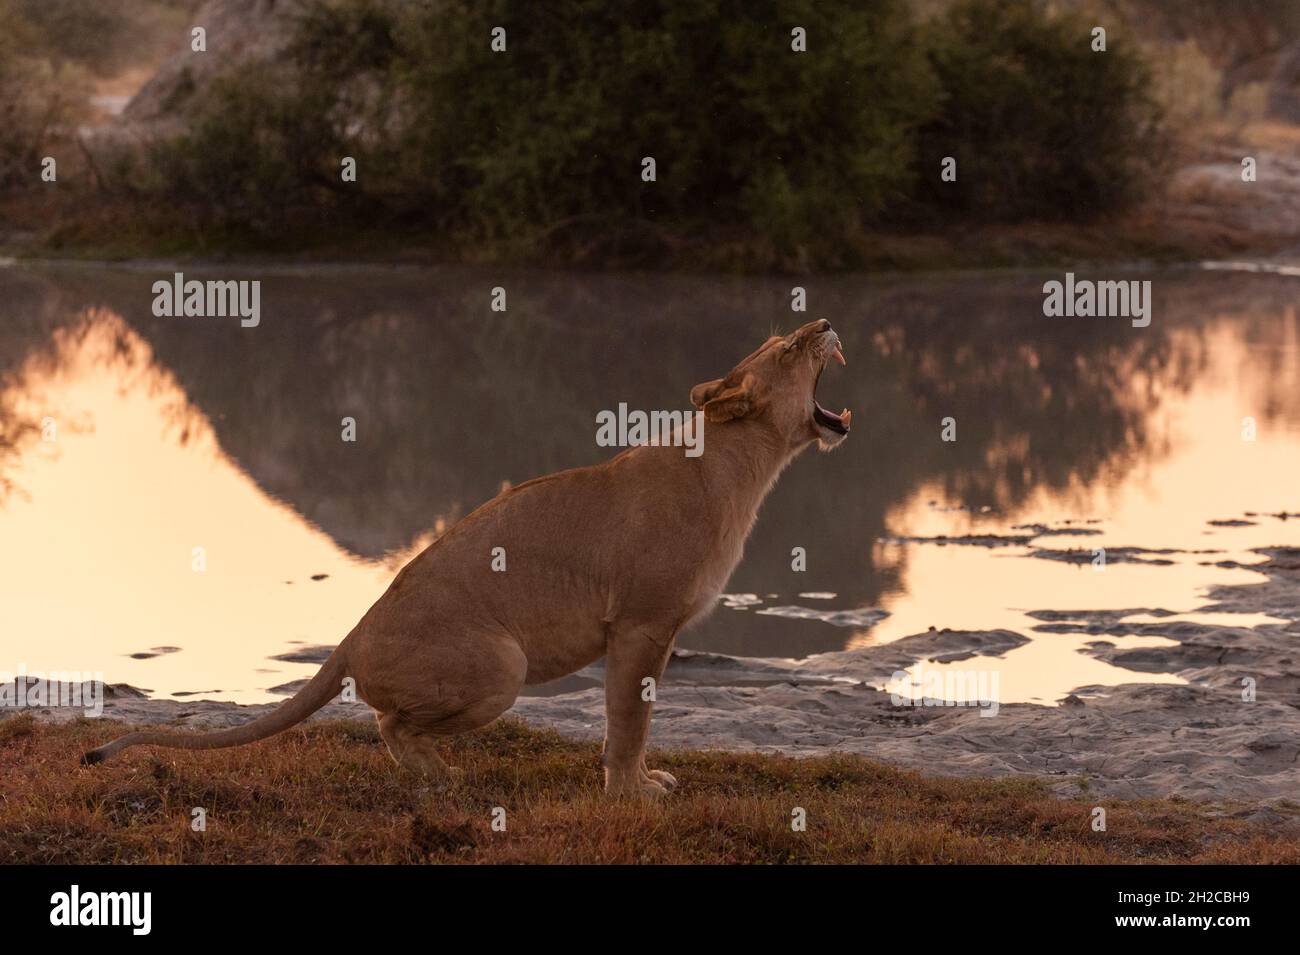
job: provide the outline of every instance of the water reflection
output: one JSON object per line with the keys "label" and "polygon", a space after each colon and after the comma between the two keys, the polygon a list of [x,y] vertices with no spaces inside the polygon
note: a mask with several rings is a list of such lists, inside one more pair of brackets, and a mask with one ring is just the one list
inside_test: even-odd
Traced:
{"label": "water reflection", "polygon": [[354,620],[391,576],[383,565],[356,558],[286,505],[270,498],[223,451],[203,412],[188,403],[174,379],[157,365],[146,343],[112,313],[101,310],[55,332],[48,351],[17,368],[2,399],[7,421],[46,423],[38,432],[22,424],[5,470],[9,491],[0,515],[0,575],[4,582],[4,669],[87,670],[167,693],[220,690],[223,699],[265,699],[264,688],[293,679],[312,668],[277,664],[266,658],[303,642],[336,641],[341,621]]}
{"label": "water reflection", "polygon": [[[313,667],[268,659],[297,644],[334,643],[378,595],[403,555],[510,482],[605,458],[593,439],[596,411],[617,406],[684,408],[690,385],[719,374],[777,325],[790,325],[789,281],[393,270],[248,273],[263,280],[263,324],[246,330],[230,319],[154,319],[150,284],[169,270],[0,270],[0,583],[6,614],[0,661],[92,670],[161,692],[220,690],[219,698],[254,700]],[[1024,609],[1113,607],[1194,609],[1200,588],[1253,575],[1204,565],[1188,554],[1171,566],[1111,565],[1103,575],[1013,549],[879,543],[883,537],[999,531],[1027,522],[1100,519],[1098,538],[1038,538],[1037,547],[1133,546],[1225,549],[1225,557],[1295,537],[1276,519],[1231,529],[1206,524],[1247,512],[1300,511],[1293,475],[1300,460],[1300,357],[1292,278],[1189,271],[1156,281],[1155,322],[1140,331],[1121,321],[1044,319],[1040,276],[996,275],[882,281],[835,277],[808,282],[812,313],[834,320],[851,364],[822,383],[823,402],[855,408],[854,435],[836,454],[797,460],[769,499],[730,590],[761,599],[746,609],[722,609],[683,639],[684,645],[750,655],[796,656],[938,627],[1030,629]],[[1075,653],[1074,637],[1051,633],[1007,655],[1002,698],[1051,698],[1081,683],[1147,679]],[[863,629],[828,625],[824,614],[879,606],[891,615]],[[808,549],[808,572],[791,571],[791,547]],[[490,311],[490,290],[507,288],[508,312]],[[342,417],[356,418],[358,442],[340,441]],[[958,440],[939,441],[941,418],[956,418]],[[801,605],[817,612],[807,619],[762,609]],[[1257,418],[1258,440],[1241,441],[1241,418]],[[208,571],[190,570],[194,546],[206,547]],[[181,652],[130,660],[155,646],[180,646]],[[41,441],[44,419],[58,422],[58,441]]]}

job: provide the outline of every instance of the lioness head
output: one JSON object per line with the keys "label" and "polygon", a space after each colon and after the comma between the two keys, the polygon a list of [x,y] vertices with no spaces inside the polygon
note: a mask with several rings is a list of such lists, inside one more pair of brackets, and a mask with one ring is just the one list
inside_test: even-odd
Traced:
{"label": "lioness head", "polygon": [[844,364],[839,338],[826,320],[818,320],[806,324],[788,335],[771,337],[723,378],[699,384],[690,391],[692,405],[702,410],[708,422],[719,423],[741,419],[760,419],[771,425],[795,448],[816,440],[824,451],[837,446],[850,431],[851,413],[847,409],[838,415],[826,410],[816,400],[815,391],[822,372],[832,357]]}

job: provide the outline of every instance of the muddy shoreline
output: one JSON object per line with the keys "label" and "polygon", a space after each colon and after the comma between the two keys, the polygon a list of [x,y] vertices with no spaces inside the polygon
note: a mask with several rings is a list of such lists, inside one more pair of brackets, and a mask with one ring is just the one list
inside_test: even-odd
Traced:
{"label": "muddy shoreline", "polygon": [[[1204,612],[1266,614],[1287,622],[1243,627],[1176,621],[1168,623],[1126,622],[1125,617],[1169,615],[1158,607],[1126,611],[1046,610],[1032,612],[1038,632],[1096,634],[1083,651],[1133,671],[1178,675],[1187,685],[1137,683],[1116,687],[1084,686],[1055,707],[1026,703],[992,706],[915,705],[875,688],[916,661],[964,661],[973,670],[996,668],[998,657],[1029,639],[1010,630],[930,631],[885,644],[810,656],[801,660],[738,657],[682,650],[676,651],[658,693],[652,747],[752,751],[802,755],[851,752],[943,776],[1040,776],[1061,796],[1095,795],[1120,798],[1176,797],[1286,804],[1300,797],[1300,548],[1278,547],[1257,550],[1264,561],[1249,568],[1265,576],[1261,582],[1212,588]],[[140,691],[118,683],[106,688],[103,718],[132,724],[214,728],[245,722],[275,707],[199,700],[150,699]],[[576,675],[576,692],[520,698],[510,715],[574,738],[600,739],[605,726],[599,664]],[[1153,633],[1177,642],[1171,646],[1119,649],[1106,637]],[[315,719],[368,718],[367,706],[332,702]],[[41,720],[62,721],[78,717],[79,709],[30,709]]]}

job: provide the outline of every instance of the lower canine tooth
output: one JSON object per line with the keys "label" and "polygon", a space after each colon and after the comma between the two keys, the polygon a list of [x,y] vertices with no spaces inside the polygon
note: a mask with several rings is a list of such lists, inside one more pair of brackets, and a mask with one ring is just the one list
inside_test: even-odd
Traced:
{"label": "lower canine tooth", "polygon": [[842,423],[847,428],[850,426],[852,414],[851,410],[845,409],[841,414]]}

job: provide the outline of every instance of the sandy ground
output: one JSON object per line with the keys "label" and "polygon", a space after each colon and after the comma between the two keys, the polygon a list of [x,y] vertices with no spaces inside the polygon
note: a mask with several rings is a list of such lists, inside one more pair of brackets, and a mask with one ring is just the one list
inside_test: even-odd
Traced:
{"label": "sandy ground", "polygon": [[[1084,651],[1134,671],[1177,674],[1188,685],[1150,684],[1080,688],[1058,706],[1012,704],[993,707],[907,704],[875,688],[915,661],[965,661],[972,670],[1028,640],[1011,631],[931,631],[883,645],[817,655],[801,660],[745,658],[687,651],[676,651],[658,694],[652,740],[656,747],[817,754],[832,750],[853,752],[940,775],[1029,775],[1046,778],[1062,796],[1165,797],[1281,802],[1300,798],[1300,600],[1300,548],[1260,549],[1264,563],[1250,566],[1267,577],[1259,583],[1215,587],[1203,612],[1268,614],[1289,622],[1243,627],[1190,623],[1125,622],[1125,616],[1165,616],[1159,607],[1127,611],[1037,610],[1038,631],[1097,634]],[[244,706],[225,702],[154,700],[123,684],[109,687],[103,716],[132,723],[203,727],[233,725],[262,714],[275,704]],[[591,685],[576,692],[520,699],[511,713],[527,722],[582,739],[603,736],[603,692]],[[1156,633],[1178,642],[1171,646],[1118,649],[1106,636]],[[368,713],[364,705],[333,703],[315,718],[354,718]],[[39,719],[62,720],[78,716],[76,709],[36,710]],[[594,682],[601,677],[599,665],[578,675]],[[1255,700],[1245,700],[1245,681],[1253,681]]]}

